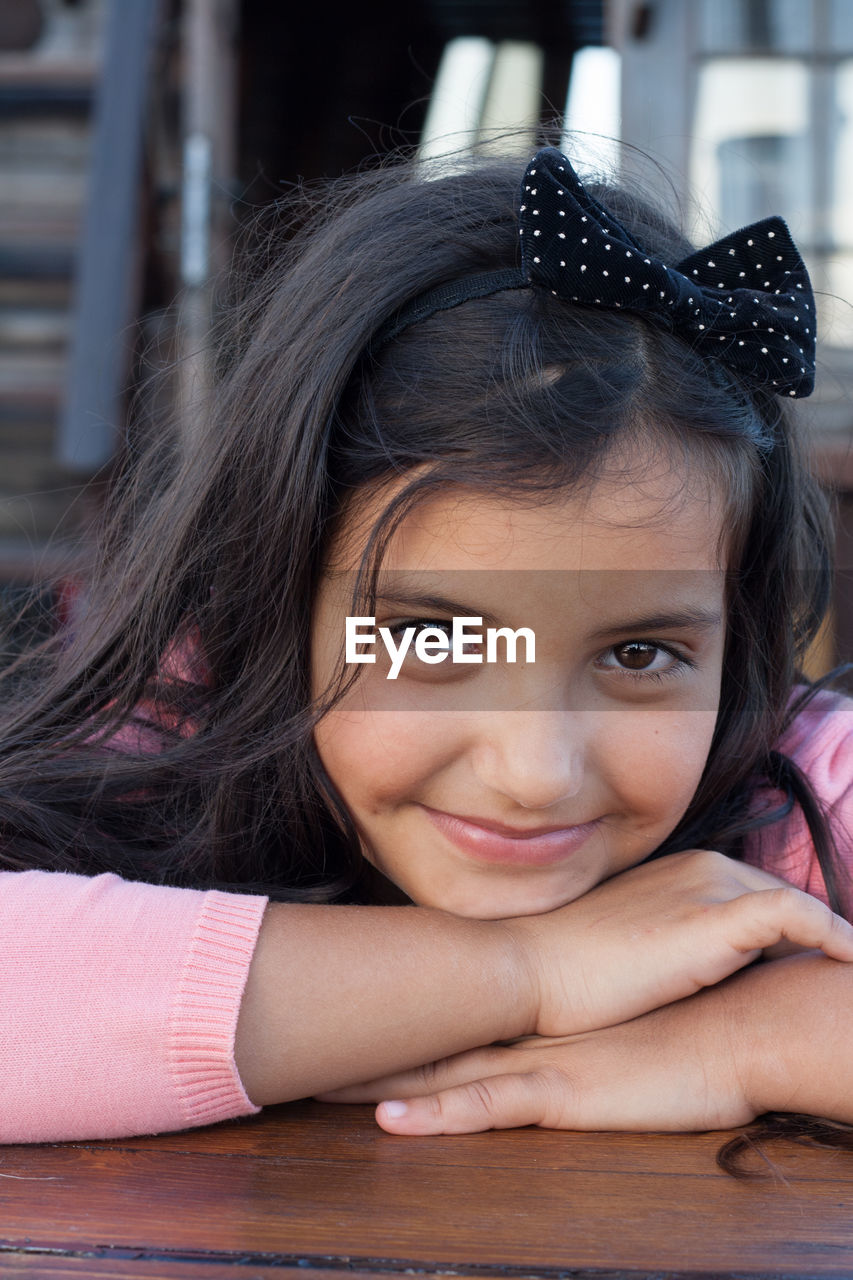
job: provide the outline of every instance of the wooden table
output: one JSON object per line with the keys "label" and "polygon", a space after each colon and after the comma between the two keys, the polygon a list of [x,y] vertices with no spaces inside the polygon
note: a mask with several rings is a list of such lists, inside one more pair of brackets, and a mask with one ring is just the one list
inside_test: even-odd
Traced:
{"label": "wooden table", "polygon": [[788,1146],[775,1148],[776,1175],[747,1185],[720,1173],[713,1162],[720,1135],[633,1135],[557,1133],[531,1129],[437,1138],[404,1138],[387,1135],[374,1125],[371,1109],[303,1103],[277,1108],[245,1121],[161,1137],[0,1149],[0,1277],[164,1277],[176,1280],[248,1280],[305,1276],[307,1280],[411,1276],[546,1278],[552,1280],[729,1277],[853,1277],[853,1155]]}

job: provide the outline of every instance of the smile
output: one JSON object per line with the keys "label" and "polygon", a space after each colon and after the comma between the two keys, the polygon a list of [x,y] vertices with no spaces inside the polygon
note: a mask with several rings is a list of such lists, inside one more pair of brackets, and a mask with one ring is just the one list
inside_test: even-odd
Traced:
{"label": "smile", "polygon": [[541,829],[532,834],[521,831],[507,834],[513,830],[496,823],[486,826],[474,821],[422,806],[426,814],[439,831],[468,856],[482,862],[521,866],[545,866],[561,862],[572,855],[598,827],[598,820],[570,827]]}

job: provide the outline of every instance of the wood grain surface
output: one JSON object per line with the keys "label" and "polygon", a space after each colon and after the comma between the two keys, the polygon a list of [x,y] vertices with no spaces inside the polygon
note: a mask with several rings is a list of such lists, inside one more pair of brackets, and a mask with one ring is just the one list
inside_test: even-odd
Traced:
{"label": "wood grain surface", "polygon": [[649,1135],[560,1133],[529,1129],[435,1138],[396,1138],[377,1129],[370,1108],[300,1103],[268,1110],[260,1116],[202,1130],[138,1139],[0,1149],[0,1275],[136,1277],[265,1277],[295,1268],[318,1280],[412,1274],[490,1277],[631,1278],[853,1276],[853,1155],[787,1146],[777,1146],[761,1180],[743,1184],[718,1171],[713,1157],[725,1135]]}

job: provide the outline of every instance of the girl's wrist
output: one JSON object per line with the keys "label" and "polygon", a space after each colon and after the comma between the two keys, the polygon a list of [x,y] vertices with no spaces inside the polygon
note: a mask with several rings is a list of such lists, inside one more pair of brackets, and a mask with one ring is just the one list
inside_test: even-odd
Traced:
{"label": "girl's wrist", "polygon": [[508,1041],[539,1033],[544,996],[542,979],[538,959],[535,933],[530,930],[527,916],[500,920],[480,922],[494,934],[494,944],[503,951],[504,957],[500,970],[508,975],[506,982],[506,998],[501,1002],[505,1007],[508,1030],[495,1039]]}
{"label": "girl's wrist", "polygon": [[853,1123],[853,1070],[846,1067],[853,1059],[853,1036],[849,1011],[853,1002],[853,965],[837,962],[817,952],[807,952],[754,965],[724,984],[728,1035],[735,1067],[755,1115],[773,1111],[806,1113]]}

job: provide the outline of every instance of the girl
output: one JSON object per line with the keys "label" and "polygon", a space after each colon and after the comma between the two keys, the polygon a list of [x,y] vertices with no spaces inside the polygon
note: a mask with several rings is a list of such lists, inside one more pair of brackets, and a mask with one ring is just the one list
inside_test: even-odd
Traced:
{"label": "girl", "polygon": [[[726,1127],[778,1109],[853,1121],[847,1010],[853,979],[844,816],[851,803],[851,706],[838,696],[796,687],[797,662],[827,607],[829,535],[824,505],[802,466],[784,400],[811,389],[814,303],[802,263],[781,219],[770,219],[696,254],[654,211],[616,190],[585,190],[560,152],[544,150],[528,166],[491,160],[433,179],[402,165],[335,189],[273,263],[225,336],[215,406],[190,455],[164,440],[132,443],[83,613],[74,629],[10,667],[2,740],[3,1136],[7,1141],[108,1136],[205,1123],[305,1094],[379,1102],[378,1122],[394,1133],[452,1132],[510,1125],[670,1129]],[[824,808],[836,805],[840,854]]]}

